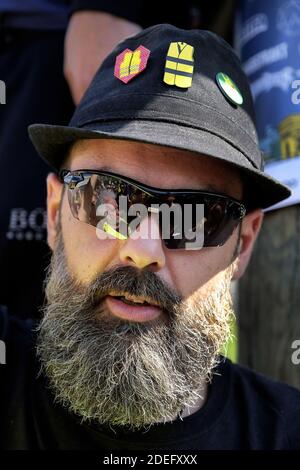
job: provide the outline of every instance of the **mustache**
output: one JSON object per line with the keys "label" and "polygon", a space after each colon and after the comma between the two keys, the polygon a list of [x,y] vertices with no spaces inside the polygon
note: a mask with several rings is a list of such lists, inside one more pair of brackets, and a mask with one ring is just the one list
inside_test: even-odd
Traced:
{"label": "mustache", "polygon": [[123,296],[126,294],[139,298],[147,298],[149,302],[156,303],[162,309],[174,314],[176,308],[183,300],[181,295],[172,288],[164,281],[151,271],[138,269],[132,266],[117,266],[102,273],[91,282],[89,288],[89,298],[92,306],[95,307],[108,295],[112,294],[116,296]]}

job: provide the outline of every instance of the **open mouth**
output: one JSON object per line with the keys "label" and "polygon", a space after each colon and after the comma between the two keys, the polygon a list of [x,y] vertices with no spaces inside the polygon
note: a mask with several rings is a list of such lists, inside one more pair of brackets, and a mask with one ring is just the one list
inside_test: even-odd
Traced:
{"label": "open mouth", "polygon": [[153,305],[145,301],[141,302],[137,301],[139,302],[132,301],[123,296],[115,296],[118,300],[122,300],[124,302],[129,305],[146,306]]}
{"label": "open mouth", "polygon": [[147,321],[152,320],[160,316],[162,312],[161,308],[157,305],[150,303],[143,299],[136,298],[136,301],[126,296],[109,295],[105,297],[105,302],[110,312],[114,315],[120,318],[133,321]]}
{"label": "open mouth", "polygon": [[159,307],[159,305],[155,302],[148,298],[148,302],[145,298],[139,298],[139,297],[128,294],[120,295],[114,295],[113,292],[110,296],[125,303],[129,305],[142,306],[148,306]]}

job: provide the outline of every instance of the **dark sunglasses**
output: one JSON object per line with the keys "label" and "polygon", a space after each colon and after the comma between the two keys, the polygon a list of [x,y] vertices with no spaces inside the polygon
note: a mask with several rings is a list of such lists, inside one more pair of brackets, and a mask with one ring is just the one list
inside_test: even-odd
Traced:
{"label": "dark sunglasses", "polygon": [[[151,208],[158,205],[166,204],[171,208],[175,203],[181,210],[181,219],[178,225],[178,219],[170,217],[168,236],[162,235],[162,218],[159,210],[159,225],[162,239],[168,249],[199,249],[203,247],[212,247],[224,245],[246,213],[246,208],[241,202],[225,195],[198,190],[163,190],[144,185],[132,179],[108,172],[82,169],[74,171],[62,170],[59,175],[61,181],[68,186],[68,198],[71,211],[74,217],[78,220],[99,228],[99,224],[103,222],[103,214],[99,215],[97,209],[100,205],[109,203],[118,213],[120,196],[125,197],[128,209],[134,204],[142,204],[147,207],[149,212],[153,212]],[[112,228],[105,222],[101,227],[116,238],[126,239],[129,234],[123,236],[116,226]],[[200,248],[187,248],[193,241],[191,234],[196,238],[197,231],[202,230],[202,240]],[[190,218],[188,232],[182,232],[183,220],[188,206]],[[202,205],[202,211],[201,220],[199,220],[199,214],[196,210],[196,205]],[[133,217],[127,216],[126,223],[132,222]]]}

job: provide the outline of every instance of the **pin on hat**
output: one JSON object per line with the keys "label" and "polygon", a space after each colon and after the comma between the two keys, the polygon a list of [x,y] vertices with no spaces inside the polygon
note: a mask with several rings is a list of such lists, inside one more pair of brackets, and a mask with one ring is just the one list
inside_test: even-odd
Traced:
{"label": "pin on hat", "polygon": [[226,98],[234,104],[239,106],[243,104],[243,98],[241,93],[237,86],[233,81],[227,74],[220,72],[216,74],[216,81],[220,89]]}
{"label": "pin on hat", "polygon": [[150,55],[150,50],[141,45],[133,51],[127,48],[122,53],[117,56],[115,64],[114,73],[115,77],[127,84],[131,80],[140,73],[146,68],[148,59]]}
{"label": "pin on hat", "polygon": [[169,85],[174,85],[181,88],[187,88],[191,87],[192,83],[193,74],[194,68],[194,61],[193,57],[194,47],[184,42],[171,42],[168,51],[166,59],[163,81]]}
{"label": "pin on hat", "polygon": [[[126,39],[118,45],[104,61],[78,106],[68,126],[40,124],[31,125],[29,129],[31,139],[41,156],[57,171],[61,168],[66,153],[74,142],[81,139],[116,139],[165,146],[191,152],[195,158],[202,158],[203,154],[234,167],[240,174],[247,186],[247,207],[266,208],[290,196],[290,189],[263,171],[263,161],[255,125],[255,114],[250,86],[236,53],[224,40],[212,32],[198,29],[182,30],[171,25],[161,24],[152,27]],[[125,83],[136,77],[129,92],[119,80]],[[147,70],[138,77],[137,76],[147,65]],[[151,67],[148,60],[151,50]]]}

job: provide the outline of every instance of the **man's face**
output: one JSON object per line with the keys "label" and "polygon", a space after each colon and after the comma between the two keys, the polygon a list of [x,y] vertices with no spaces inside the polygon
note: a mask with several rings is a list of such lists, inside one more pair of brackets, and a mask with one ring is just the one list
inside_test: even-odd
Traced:
{"label": "man's face", "polygon": [[[187,297],[200,287],[204,289],[208,287],[207,283],[228,267],[237,241],[237,232],[233,235],[223,247],[206,249],[198,251],[168,250],[160,240],[129,240],[125,243],[118,240],[108,240],[100,241],[95,235],[95,228],[86,224],[80,223],[72,215],[68,206],[67,197],[64,197],[62,211],[62,229],[69,269],[80,282],[88,283],[98,274],[109,268],[121,265],[130,265],[140,269],[146,268],[157,273],[168,285],[176,289],[183,297]],[[183,188],[192,189],[208,189],[227,194],[238,199],[242,198],[242,188],[238,176],[224,164],[207,157],[196,158],[187,152],[156,146],[123,141],[101,140],[79,142],[70,155],[70,169],[97,169],[110,168],[112,172],[129,177],[153,187],[173,189]]]}
{"label": "man's face", "polygon": [[[73,411],[85,419],[93,419],[100,423],[127,425],[136,428],[175,418],[183,408],[194,403],[205,390],[205,384],[216,364],[219,351],[228,338],[232,307],[229,289],[235,266],[233,259],[238,237],[238,228],[223,246],[206,248],[197,251],[173,250],[166,248],[161,238],[113,239],[102,240],[97,237],[95,227],[75,219],[71,213],[66,192],[63,197],[59,217],[54,204],[60,198],[61,187],[57,181],[49,191],[48,207],[49,217],[49,242],[54,251],[46,289],[47,303],[39,337],[39,354],[57,398]],[[75,143],[68,160],[68,169],[108,170],[136,180],[147,185],[163,189],[202,189],[225,194],[241,200],[242,188],[238,176],[230,167],[206,156],[196,157],[188,152],[133,142],[106,140],[88,140]],[[126,311],[112,302],[109,294],[116,295],[126,293],[138,300],[149,299],[159,305],[150,314],[137,306],[133,307],[135,314],[132,321],[128,307]]]}

